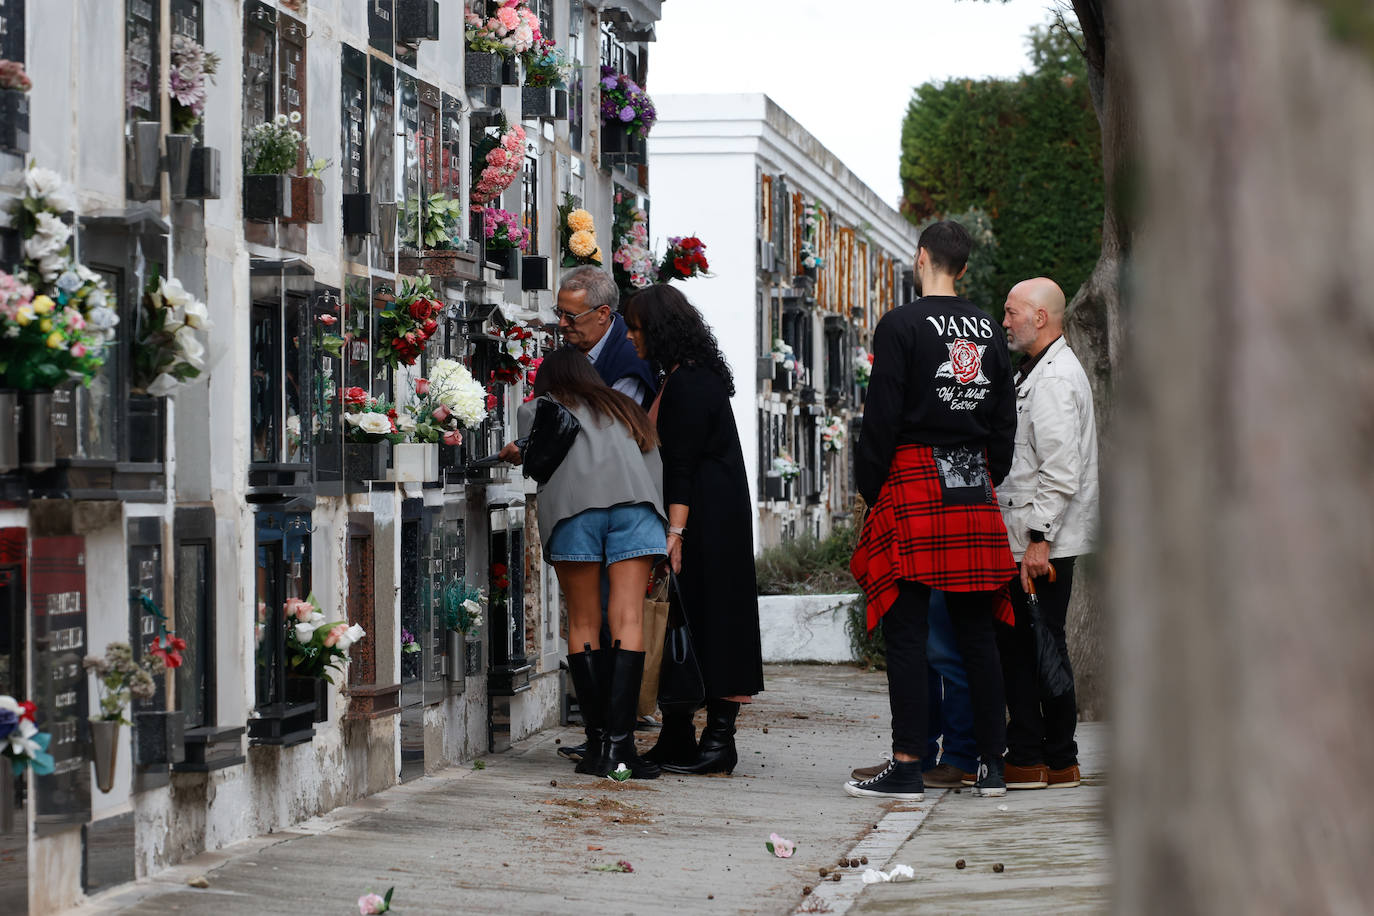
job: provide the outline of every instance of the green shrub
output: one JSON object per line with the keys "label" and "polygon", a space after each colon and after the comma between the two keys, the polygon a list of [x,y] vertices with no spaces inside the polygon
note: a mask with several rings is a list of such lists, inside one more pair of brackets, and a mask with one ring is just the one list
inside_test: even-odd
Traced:
{"label": "green shrub", "polygon": [[866,603],[862,595],[849,605],[847,611],[846,630],[855,659],[863,666],[871,670],[886,670],[886,651],[881,620],[871,633],[867,630]]}
{"label": "green shrub", "polygon": [[759,595],[794,594],[834,594],[858,591],[858,585],[849,571],[849,562],[858,540],[858,531],[854,526],[838,526],[824,539],[804,536],[764,550],[755,561]]}

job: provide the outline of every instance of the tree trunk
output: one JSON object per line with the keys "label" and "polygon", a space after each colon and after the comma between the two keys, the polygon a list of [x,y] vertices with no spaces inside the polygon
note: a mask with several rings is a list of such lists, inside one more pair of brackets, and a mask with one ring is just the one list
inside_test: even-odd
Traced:
{"label": "tree trunk", "polygon": [[[1129,178],[1134,169],[1129,160],[1137,146],[1128,72],[1118,44],[1115,14],[1107,14],[1099,0],[1074,0],[1074,9],[1084,36],[1084,49],[1089,71],[1091,94],[1100,125],[1104,178],[1104,209],[1101,252],[1092,274],[1073,297],[1068,307],[1065,337],[1088,374],[1093,393],[1102,468],[1110,469],[1114,455],[1111,436],[1114,401],[1114,381],[1119,370],[1123,337],[1121,298],[1122,267],[1129,253],[1133,215],[1130,211]],[[1107,654],[1097,562],[1086,562],[1077,573],[1068,613],[1067,632],[1074,671],[1080,717],[1087,719],[1101,718],[1106,706]]]}
{"label": "tree trunk", "polygon": [[1122,36],[1137,86],[1143,212],[1133,258],[1132,327],[1119,393],[1114,468],[1108,479],[1108,573],[1113,655],[1113,811],[1120,911],[1128,913],[1374,912],[1374,801],[1360,774],[1374,772],[1374,733],[1365,720],[1374,704],[1374,473],[1374,103],[1374,57],[1335,41],[1330,0],[1158,0],[1120,6]]}

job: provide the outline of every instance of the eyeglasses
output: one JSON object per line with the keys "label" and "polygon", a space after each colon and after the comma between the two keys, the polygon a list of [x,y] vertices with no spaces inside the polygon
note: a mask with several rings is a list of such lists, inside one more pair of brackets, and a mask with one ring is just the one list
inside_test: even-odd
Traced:
{"label": "eyeglasses", "polygon": [[561,309],[555,308],[554,313],[560,321],[566,320],[571,325],[575,325],[580,318],[593,313],[597,311],[600,306],[576,313],[569,312]]}

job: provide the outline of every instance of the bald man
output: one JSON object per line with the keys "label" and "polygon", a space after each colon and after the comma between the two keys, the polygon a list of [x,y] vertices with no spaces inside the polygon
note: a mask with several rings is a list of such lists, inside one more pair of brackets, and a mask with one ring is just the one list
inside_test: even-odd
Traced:
{"label": "bald man", "polygon": [[1020,575],[1010,586],[1017,619],[1014,626],[998,624],[998,641],[1009,711],[1005,776],[1008,789],[1065,788],[1078,786],[1080,777],[1075,739],[1077,712],[1072,683],[1067,692],[1054,697],[1040,685],[1034,636],[1027,611],[1027,594],[1034,588],[1045,625],[1052,635],[1066,672],[1071,674],[1065,636],[1065,622],[1076,558],[1092,550],[1096,529],[1098,496],[1096,435],[1092,395],[1085,371],[1062,337],[1066,298],[1058,285],[1045,277],[1019,282],[1006,297],[1004,323],[1010,351],[1026,354],[1015,376],[1017,423],[1012,468],[996,492]]}

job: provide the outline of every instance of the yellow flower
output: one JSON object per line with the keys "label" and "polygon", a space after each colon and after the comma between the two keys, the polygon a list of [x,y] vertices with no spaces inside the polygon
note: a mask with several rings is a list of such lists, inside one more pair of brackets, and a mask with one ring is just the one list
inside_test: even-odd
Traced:
{"label": "yellow flower", "polygon": [[45,318],[40,321],[40,331],[47,333],[53,330],[53,323],[51,319]]}
{"label": "yellow flower", "polygon": [[34,313],[38,315],[45,315],[53,311],[56,304],[51,298],[45,295],[39,295],[33,299],[32,306]]}
{"label": "yellow flower", "polygon": [[575,209],[569,215],[567,220],[568,228],[576,232],[585,231],[590,233],[595,231],[594,220],[591,214],[586,209]]}
{"label": "yellow flower", "polygon": [[34,320],[36,316],[32,305],[25,305],[20,307],[16,310],[15,319],[16,323],[22,327],[26,326]]}
{"label": "yellow flower", "polygon": [[580,230],[574,232],[569,239],[569,249],[576,257],[588,257],[598,250],[595,236],[591,231]]}
{"label": "yellow flower", "polygon": [[47,337],[46,344],[48,348],[55,349],[61,349],[64,343],[64,337],[61,331],[54,331]]}

